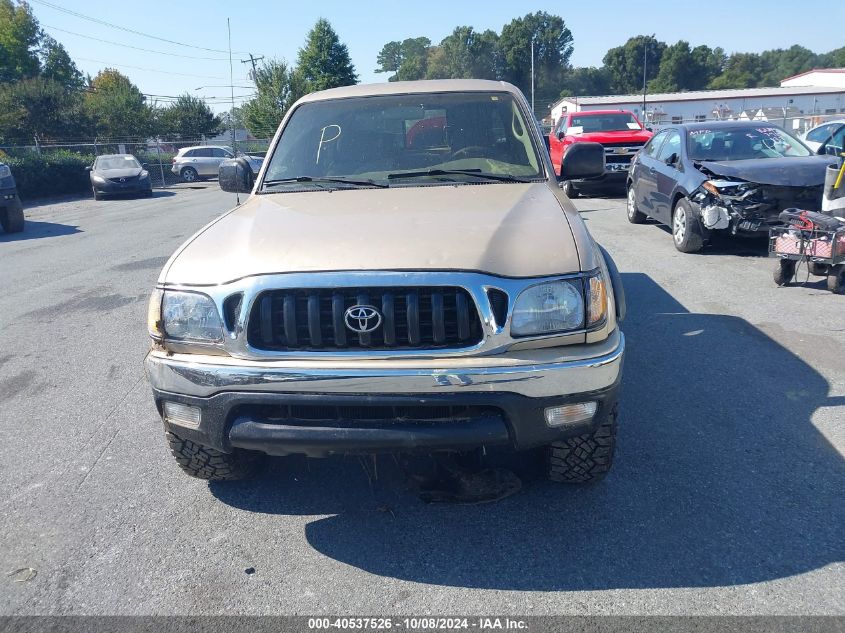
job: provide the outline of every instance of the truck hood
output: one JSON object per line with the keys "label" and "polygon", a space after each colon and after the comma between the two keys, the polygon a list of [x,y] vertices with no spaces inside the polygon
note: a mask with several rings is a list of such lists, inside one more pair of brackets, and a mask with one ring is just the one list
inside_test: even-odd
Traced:
{"label": "truck hood", "polygon": [[652,137],[652,133],[645,130],[621,130],[617,131],[593,132],[579,134],[572,137],[578,141],[585,142],[610,143],[631,142],[645,143]]}
{"label": "truck hood", "polygon": [[554,192],[547,183],[509,183],[299,192],[252,195],[244,204],[213,222],[188,241],[171,259],[159,281],[169,284],[216,285],[259,274],[294,272],[371,270],[454,270],[477,271],[509,277],[532,277],[580,271],[578,254],[570,224]]}
{"label": "truck hood", "polygon": [[832,156],[809,156],[805,157],[790,157],[724,161],[702,161],[697,163],[712,175],[727,178],[735,178],[763,185],[772,185],[806,187],[824,185],[827,165],[837,164],[837,158]]}

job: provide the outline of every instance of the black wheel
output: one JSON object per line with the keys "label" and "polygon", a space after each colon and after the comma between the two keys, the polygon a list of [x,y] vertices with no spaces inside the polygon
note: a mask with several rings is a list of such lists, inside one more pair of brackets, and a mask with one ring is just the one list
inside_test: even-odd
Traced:
{"label": "black wheel", "polygon": [[194,182],[199,179],[198,173],[194,168],[190,167],[185,167],[180,171],[180,175],[183,181],[188,182]]}
{"label": "black wheel", "polygon": [[617,409],[614,405],[613,409],[593,433],[577,436],[551,444],[548,448],[548,478],[553,481],[569,483],[591,483],[599,480],[611,469],[615,446]]}
{"label": "black wheel", "polygon": [[830,267],[828,265],[816,262],[808,262],[808,269],[810,274],[816,276],[828,276]]}
{"label": "black wheel", "polygon": [[699,217],[694,212],[689,202],[684,198],[680,198],[677,202],[673,210],[672,219],[672,226],[673,240],[677,250],[684,253],[694,253],[700,251],[703,246],[703,237]]}
{"label": "black wheel", "polygon": [[838,264],[840,265],[831,266],[827,278],[827,286],[830,291],[836,294],[845,294],[845,264]]}
{"label": "black wheel", "polygon": [[796,268],[796,261],[787,259],[781,259],[778,262],[773,275],[775,283],[779,286],[785,286],[789,284],[795,276]]}
{"label": "black wheel", "polygon": [[258,471],[263,460],[263,454],[246,451],[237,451],[233,453],[224,453],[212,448],[203,446],[190,440],[184,439],[168,431],[166,437],[171,451],[181,469],[187,474],[196,478],[211,481],[227,481],[247,479],[255,475]]}
{"label": "black wheel", "polygon": [[93,198],[97,201],[99,201],[103,199],[103,195],[99,193],[95,190],[97,189],[92,188]]}
{"label": "black wheel", "polygon": [[645,214],[639,211],[636,202],[636,195],[634,189],[633,183],[628,185],[627,192],[626,207],[628,222],[635,224],[641,224],[648,218]]}
{"label": "black wheel", "polygon": [[576,198],[579,194],[572,182],[568,180],[562,182],[561,187],[568,198]]}
{"label": "black wheel", "polygon": [[0,224],[6,233],[15,233],[24,231],[25,221],[22,205],[16,203],[15,205],[6,207],[5,211],[0,211]]}

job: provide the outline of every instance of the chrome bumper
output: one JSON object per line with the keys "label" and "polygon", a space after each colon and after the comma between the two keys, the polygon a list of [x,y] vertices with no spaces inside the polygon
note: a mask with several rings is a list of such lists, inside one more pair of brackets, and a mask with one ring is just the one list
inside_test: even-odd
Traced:
{"label": "chrome bumper", "polygon": [[144,361],[150,384],[156,391],[203,398],[224,392],[327,394],[432,394],[451,392],[508,392],[535,398],[562,396],[605,389],[619,382],[625,346],[623,334],[617,329],[602,343],[520,351],[505,355],[425,360],[384,360],[349,362],[327,361],[248,361],[219,356],[202,356],[151,351]]}

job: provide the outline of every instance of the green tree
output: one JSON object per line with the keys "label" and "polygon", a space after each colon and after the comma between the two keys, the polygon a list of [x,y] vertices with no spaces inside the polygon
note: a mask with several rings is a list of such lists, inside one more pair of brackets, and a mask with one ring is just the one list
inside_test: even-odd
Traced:
{"label": "green tree", "polygon": [[377,57],[378,68],[376,68],[376,73],[389,72],[394,73],[388,77],[388,81],[404,81],[421,79],[425,78],[428,66],[428,58],[430,54],[431,42],[427,37],[418,37],[416,38],[409,38],[401,42],[393,41],[384,45]]}
{"label": "green tree", "polygon": [[309,32],[306,38],[305,46],[299,50],[297,62],[296,74],[307,92],[322,90],[336,87],[357,84],[358,78],[345,44],[341,43],[338,36],[326,19],[321,18]]}
{"label": "green tree", "polygon": [[442,78],[465,78],[496,79],[499,74],[498,51],[498,35],[490,30],[480,33],[468,26],[455,28],[452,33],[441,41],[436,54],[429,60],[426,77],[431,79]]}
{"label": "green tree", "polygon": [[759,78],[757,84],[759,86],[778,86],[783,79],[809,70],[817,66],[818,56],[810,50],[798,45],[794,45],[787,49],[776,49],[764,51],[760,54],[760,61],[763,73]]}
{"label": "green tree", "polygon": [[758,85],[759,78],[762,74],[760,55],[753,53],[733,53],[726,59],[723,72],[712,80],[708,87],[712,89],[737,89],[754,87]]}
{"label": "green tree", "polygon": [[90,132],[83,110],[81,93],[69,91],[59,82],[43,77],[31,77],[12,83],[0,84],[0,137],[5,144],[33,144],[35,136],[41,142],[65,138],[70,135],[78,137]]}
{"label": "green tree", "polygon": [[212,136],[218,133],[222,122],[220,117],[215,115],[206,103],[201,99],[186,93],[182,95],[173,103],[157,112],[156,130],[158,134],[179,139],[197,139],[203,136]]}
{"label": "green tree", "polygon": [[88,113],[95,122],[96,135],[119,139],[126,139],[132,137],[143,137],[149,133],[152,113],[139,89],[125,76],[116,69],[103,69],[92,81],[89,90],[85,96],[85,106]]}
{"label": "green tree", "polygon": [[718,48],[714,50],[706,46],[701,46],[691,49],[688,42],[682,40],[668,47],[663,51],[657,75],[648,85],[649,92],[672,92],[703,89],[717,76],[721,73],[724,57],[722,50]]}
{"label": "green tree", "polygon": [[285,62],[280,60],[270,59],[257,68],[255,75],[256,97],[244,104],[241,109],[242,116],[246,126],[255,137],[262,138],[269,137],[275,132],[286,112],[291,106],[304,92],[304,88],[299,84],[299,80]]}
{"label": "green tree", "polygon": [[646,81],[650,81],[657,76],[663,53],[666,48],[666,44],[657,40],[654,36],[639,35],[628,39],[624,45],[609,49],[603,59],[603,64],[611,79],[612,91],[617,94],[628,94],[641,92],[643,88],[644,63],[645,69]]}
{"label": "green tree", "polygon": [[37,52],[41,35],[40,27],[29,6],[26,2],[16,3],[11,0],[0,0],[0,82],[16,81],[28,77],[33,77],[39,73],[40,67]]}
{"label": "green tree", "polygon": [[563,81],[560,98],[571,96],[593,96],[610,94],[610,77],[608,72],[603,68],[587,67],[573,68],[566,76]]}
{"label": "green tree", "polygon": [[573,49],[573,36],[561,17],[544,12],[537,12],[513,20],[504,26],[498,40],[498,45],[501,62],[501,78],[515,84],[528,95],[530,91],[531,79],[531,42],[533,37],[534,43],[535,73],[535,91],[538,103],[542,104],[553,100],[558,96],[563,80],[570,68],[569,62]]}
{"label": "green tree", "polygon": [[845,46],[844,46],[828,52],[819,56],[818,65],[823,68],[841,68],[845,67]]}
{"label": "green tree", "polygon": [[82,74],[67,52],[64,46],[48,35],[44,35],[41,41],[40,49],[41,65],[41,76],[56,81],[70,90],[79,90],[84,87],[85,81]]}

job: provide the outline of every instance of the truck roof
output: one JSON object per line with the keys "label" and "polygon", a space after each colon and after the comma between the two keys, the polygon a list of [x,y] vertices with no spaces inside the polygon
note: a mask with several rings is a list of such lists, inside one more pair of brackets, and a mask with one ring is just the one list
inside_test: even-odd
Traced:
{"label": "truck roof", "polygon": [[442,80],[403,81],[369,84],[360,84],[330,89],[312,93],[303,97],[299,102],[307,102],[356,97],[424,93],[451,92],[508,92],[517,97],[522,97],[521,91],[512,84],[501,81],[469,79],[446,79]]}

